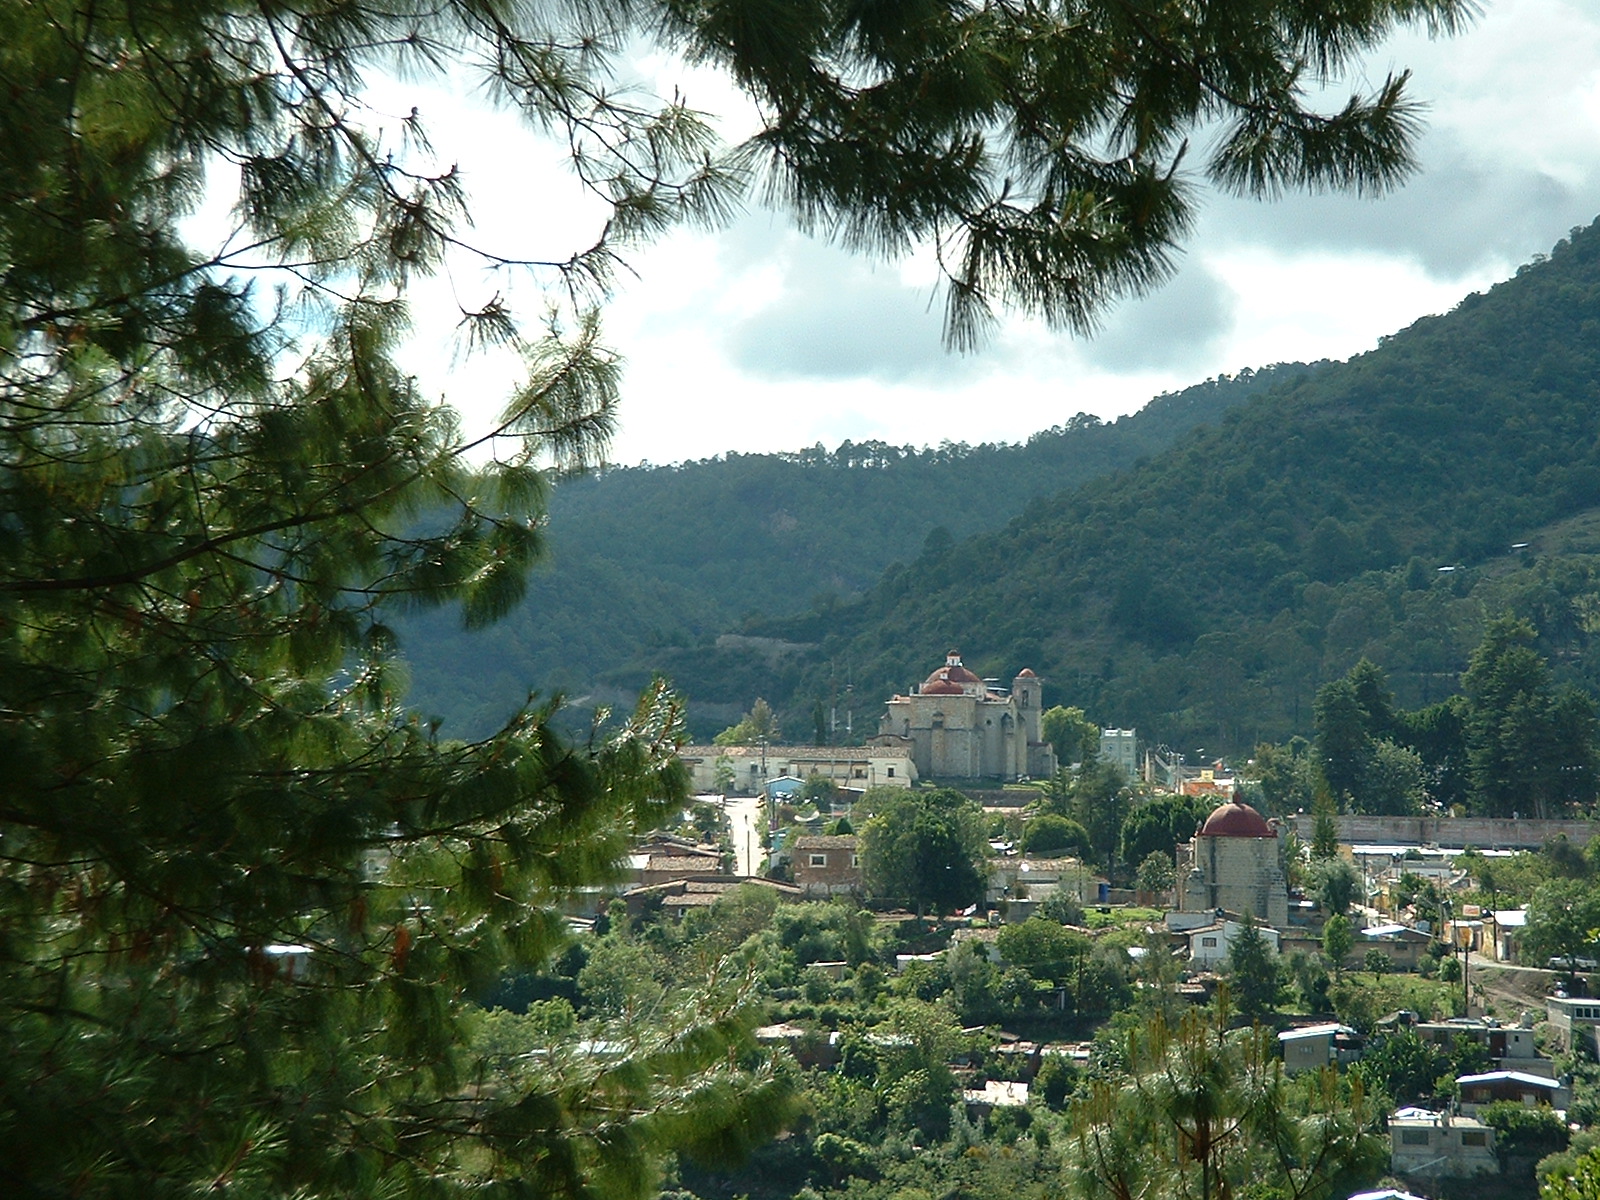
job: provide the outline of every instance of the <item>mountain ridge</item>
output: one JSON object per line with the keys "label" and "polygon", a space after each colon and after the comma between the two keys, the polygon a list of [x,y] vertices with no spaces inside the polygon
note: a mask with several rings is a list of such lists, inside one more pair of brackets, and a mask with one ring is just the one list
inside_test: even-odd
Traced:
{"label": "mountain ridge", "polygon": [[[529,689],[565,690],[585,703],[624,703],[656,672],[667,674],[690,699],[694,735],[708,737],[763,696],[776,706],[792,741],[828,736],[833,712],[849,713],[857,739],[874,726],[881,699],[921,678],[952,646],[982,675],[1005,678],[1029,665],[1047,679],[1046,703],[1079,704],[1102,724],[1138,728],[1147,740],[1236,752],[1309,730],[1315,689],[1366,656],[1390,673],[1402,704],[1426,703],[1452,691],[1488,614],[1516,611],[1541,628],[1541,648],[1566,678],[1600,691],[1586,651],[1600,624],[1600,541],[1583,532],[1600,497],[1600,232],[1589,226],[1496,286],[1382,339],[1378,348],[1341,363],[1284,366],[1195,386],[1108,426],[1080,416],[1017,447],[948,447],[922,452],[875,442],[783,456],[733,455],[670,468],[626,469],[556,489],[550,536],[557,566],[534,581],[522,613],[486,636],[492,670],[517,681],[503,699],[481,685],[484,672],[456,671],[457,689],[490,698],[454,725],[457,733],[498,704],[502,715]],[[440,636],[424,649],[448,659],[462,643]],[[546,635],[517,646],[532,622]]]}
{"label": "mountain ridge", "polygon": [[[529,580],[527,597],[510,616],[485,633],[467,637],[447,612],[407,617],[399,623],[413,680],[412,703],[456,736],[479,736],[495,726],[531,691],[567,693],[580,711],[600,703],[628,705],[633,680],[660,658],[733,632],[754,615],[785,615],[847,603],[874,586],[885,565],[1007,521],[1028,499],[1128,466],[1266,387],[1320,369],[1320,364],[1282,364],[1205,382],[1155,398],[1139,412],[1108,423],[1082,414],[1016,444],[946,445],[919,450],[872,441],[779,454],[730,454],[673,466],[615,468],[555,485],[547,529],[548,563]],[[698,702],[695,712],[707,734],[738,719],[739,700]]]}
{"label": "mountain ridge", "polygon": [[[1057,684],[1046,701],[1080,704],[1106,724],[1139,724],[1160,740],[1245,750],[1257,740],[1306,731],[1314,688],[1366,655],[1391,672],[1407,701],[1435,695],[1464,664],[1486,612],[1508,609],[1537,617],[1549,652],[1592,691],[1585,658],[1595,567],[1588,555],[1551,554],[1539,544],[1547,528],[1594,508],[1600,493],[1600,229],[1576,229],[1548,257],[1493,288],[1389,337],[1376,350],[1259,394],[1142,466],[1033,504],[1003,530],[971,539],[886,577],[837,621],[817,653],[876,691],[912,680],[937,646],[960,644],[986,676],[1031,665]],[[797,671],[799,699],[827,691],[829,673],[814,663]],[[784,637],[784,621],[760,630]]]}

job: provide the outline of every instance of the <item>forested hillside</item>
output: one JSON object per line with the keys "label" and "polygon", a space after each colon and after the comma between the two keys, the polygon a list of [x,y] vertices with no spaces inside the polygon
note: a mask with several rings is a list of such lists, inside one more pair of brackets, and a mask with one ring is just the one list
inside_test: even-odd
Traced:
{"label": "forested hillside", "polygon": [[[1315,689],[1365,656],[1386,670],[1402,703],[1420,704],[1452,690],[1488,614],[1509,610],[1532,619],[1557,670],[1594,690],[1600,678],[1585,654],[1600,611],[1600,527],[1591,521],[1600,486],[1600,232],[1591,226],[1486,294],[1470,296],[1448,315],[1422,320],[1370,353],[1273,388],[1133,470],[1099,478],[1051,499],[1036,499],[1002,531],[928,548],[910,565],[893,567],[861,603],[802,618],[752,623],[747,631],[807,646],[781,660],[762,693],[794,722],[852,682],[861,717],[876,716],[876,699],[919,678],[949,645],[959,646],[978,673],[1003,677],[1028,664],[1046,677],[1046,702],[1079,704],[1102,724],[1134,725],[1149,739],[1229,751],[1309,730]],[[683,652],[658,661],[692,697],[749,701],[752,674],[732,667],[722,658]],[[724,696],[727,680],[744,692]]]}
{"label": "forested hillside", "polygon": [[444,718],[447,733],[478,734],[492,727],[532,690],[631,702],[632,692],[610,680],[620,667],[627,681],[675,649],[694,647],[702,667],[725,662],[725,702],[698,706],[711,726],[748,706],[747,686],[763,686],[771,656],[701,651],[701,644],[753,617],[830,611],[873,587],[889,564],[1002,525],[1034,497],[1048,495],[1131,465],[1274,384],[1308,375],[1314,368],[1289,364],[1208,382],[1153,400],[1140,412],[1108,424],[1083,415],[1033,436],[1025,445],[949,445],[921,450],[872,442],[788,454],[730,455],[687,464],[616,469],[559,483],[553,494],[548,532],[549,563],[533,575],[525,603],[489,632],[462,635],[449,615],[408,619],[403,626],[416,707]]}
{"label": "forested hillside", "polygon": [[1402,704],[1422,704],[1451,692],[1488,615],[1507,610],[1532,619],[1558,672],[1600,691],[1584,651],[1600,613],[1600,449],[1600,230],[1588,228],[1503,283],[1343,364],[1280,368],[1193,387],[1108,426],[1082,417],[1019,445],[912,449],[875,444],[612,471],[557,487],[549,526],[554,565],[535,578],[522,610],[488,634],[465,637],[440,622],[408,629],[417,707],[445,717],[447,732],[479,733],[529,688],[620,702],[660,670],[688,694],[699,736],[732,722],[760,694],[776,704],[789,737],[809,741],[820,713],[852,711],[856,738],[872,730],[882,697],[917,680],[952,645],[982,674],[1003,677],[1028,664],[1046,677],[1047,701],[1080,705],[1102,724],[1136,726],[1148,740],[1234,751],[1310,730],[1312,695],[1364,656],[1385,669]]}

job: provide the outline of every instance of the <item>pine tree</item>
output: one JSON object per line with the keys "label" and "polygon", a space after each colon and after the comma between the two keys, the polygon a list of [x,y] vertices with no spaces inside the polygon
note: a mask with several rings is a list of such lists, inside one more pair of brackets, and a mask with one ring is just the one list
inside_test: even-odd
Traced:
{"label": "pine tree", "polygon": [[1383,1141],[1366,1131],[1371,1118],[1359,1087],[1293,1088],[1285,1078],[1271,1032],[1258,1027],[1230,1032],[1222,1016],[1190,1011],[1173,1026],[1157,1015],[1145,1027],[1130,1032],[1125,1050],[1128,1083],[1097,1082],[1072,1108],[1068,1120],[1074,1136],[1072,1174],[1076,1194],[1088,1198],[1194,1197],[1201,1200],[1256,1193],[1301,1198],[1348,1194],[1350,1184],[1375,1172],[1385,1156]]}
{"label": "pine tree", "polygon": [[1352,801],[1361,794],[1372,742],[1367,713],[1360,703],[1354,682],[1347,676],[1327,683],[1317,691],[1314,707],[1318,764],[1328,788],[1342,809],[1353,811]]}
{"label": "pine tree", "polygon": [[1261,1021],[1271,1016],[1276,1008],[1282,985],[1277,952],[1269,943],[1252,917],[1247,913],[1229,949],[1226,977],[1230,985],[1233,1002],[1242,1016],[1253,1021]]}
{"label": "pine tree", "polygon": [[1354,945],[1354,932],[1348,918],[1335,912],[1327,918],[1323,929],[1322,946],[1323,952],[1333,969],[1336,978],[1341,978],[1344,963]]}
{"label": "pine tree", "polygon": [[[494,1191],[618,1199],[649,1193],[663,1152],[730,1153],[783,1118],[783,1087],[769,1071],[743,1069],[740,988],[720,979],[628,1024],[603,1056],[573,1052],[507,1065],[471,1051],[469,1002],[508,967],[541,964],[564,937],[557,902],[614,872],[629,831],[683,798],[678,705],[656,686],[630,716],[575,744],[556,733],[553,702],[531,703],[482,743],[449,744],[403,708],[391,610],[455,604],[474,628],[508,611],[539,552],[546,473],[597,463],[614,421],[620,368],[602,340],[597,308],[627,246],[677,220],[718,218],[755,173],[808,225],[878,251],[933,243],[947,266],[950,338],[968,343],[997,303],[1082,329],[1108,302],[1159,280],[1191,213],[1180,161],[1196,124],[1222,130],[1210,174],[1245,193],[1298,185],[1383,189],[1410,170],[1414,112],[1400,76],[1325,118],[1302,107],[1303,75],[1332,73],[1403,21],[1454,27],[1466,0],[1379,0],[1354,17],[1283,2],[1252,7],[1096,5],[1087,21],[1027,5],[914,5],[679,3],[526,5],[494,0],[286,5],[40,0],[8,8],[0,72],[0,665],[0,1155],[8,1195],[453,1195]],[[577,177],[610,211],[597,243],[550,263],[467,245],[462,177],[430,153],[420,115],[389,123],[366,102],[365,84],[377,74],[483,79],[491,96],[569,143]],[[505,347],[525,365],[493,433],[468,442],[451,410],[423,396],[395,359],[408,334],[407,287],[457,254],[534,277],[552,308],[538,333],[501,299],[461,314],[463,347]],[[686,102],[631,103],[607,75],[614,51],[640,32],[726,73],[755,100],[766,126],[745,148],[726,154]],[[207,193],[232,198],[234,229],[221,245],[194,245],[186,220]]]}
{"label": "pine tree", "polygon": [[1555,689],[1548,664],[1535,648],[1537,632],[1527,621],[1505,616],[1491,621],[1462,678],[1466,701],[1465,735],[1475,803],[1482,812],[1505,817],[1517,811],[1543,818],[1594,800],[1600,728],[1592,699],[1572,689]]}

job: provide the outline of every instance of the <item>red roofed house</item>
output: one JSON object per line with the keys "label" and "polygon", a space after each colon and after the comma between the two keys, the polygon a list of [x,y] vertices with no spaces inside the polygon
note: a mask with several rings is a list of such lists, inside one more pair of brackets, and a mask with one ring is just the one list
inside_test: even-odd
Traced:
{"label": "red roofed house", "polygon": [[1221,909],[1251,916],[1279,930],[1288,926],[1287,880],[1282,861],[1280,829],[1235,794],[1234,798],[1214,809],[1190,843],[1178,847],[1178,885],[1176,889],[1180,911],[1203,912]]}
{"label": "red roofed house", "polygon": [[874,745],[908,745],[918,776],[955,779],[1046,777],[1055,772],[1054,752],[1041,736],[1041,682],[1031,669],[1023,669],[1013,680],[1009,691],[994,686],[963,666],[959,653],[951,650],[944,665],[935,670],[909,695],[896,695],[888,701]]}

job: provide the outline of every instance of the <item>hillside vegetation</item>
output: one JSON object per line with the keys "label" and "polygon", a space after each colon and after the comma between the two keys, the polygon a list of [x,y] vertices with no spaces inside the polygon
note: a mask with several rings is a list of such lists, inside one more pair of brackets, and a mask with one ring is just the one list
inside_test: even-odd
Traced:
{"label": "hillside vegetation", "polygon": [[1531,620],[1559,677],[1600,691],[1586,652],[1600,609],[1600,228],[1580,229],[1508,280],[1344,363],[1266,370],[1189,389],[1109,426],[1082,417],[1020,445],[920,450],[874,445],[616,471],[559,486],[551,514],[555,568],[537,579],[520,614],[490,635],[469,639],[431,627],[409,637],[421,708],[446,715],[454,732],[472,732],[527,689],[562,689],[582,700],[622,700],[662,671],[690,698],[696,735],[709,736],[765,695],[791,740],[811,740],[826,714],[850,712],[856,740],[874,728],[881,698],[918,680],[954,645],[981,675],[1006,678],[1025,665],[1045,676],[1048,702],[1079,705],[1101,724],[1138,727],[1144,740],[1224,753],[1310,731],[1312,696],[1365,656],[1386,673],[1401,705],[1421,706],[1453,692],[1488,617],[1508,611]]}
{"label": "hillside vegetation", "polygon": [[[767,622],[756,631],[816,643],[799,664],[793,696],[765,695],[795,710],[829,691],[843,666],[861,691],[875,696],[913,682],[946,644],[959,645],[979,674],[1002,676],[1030,664],[1047,679],[1047,701],[1079,704],[1104,724],[1136,725],[1153,740],[1234,750],[1308,729],[1315,689],[1365,657],[1385,669],[1402,702],[1418,705],[1452,691],[1488,616],[1508,611],[1531,619],[1558,671],[1593,690],[1599,682],[1585,655],[1600,609],[1595,514],[1600,478],[1600,229],[1591,226],[1487,293],[1471,295],[1449,314],[1420,321],[1370,353],[1272,388],[1136,468],[1030,504],[1004,530],[929,550],[908,566],[892,569],[860,604],[820,621]],[[691,695],[712,680],[687,681]]]}
{"label": "hillside vegetation", "polygon": [[548,533],[549,563],[535,574],[519,609],[487,633],[464,635],[448,616],[412,618],[403,624],[417,707],[444,718],[446,733],[483,733],[532,690],[565,692],[582,706],[597,699],[631,704],[634,678],[679,649],[720,674],[727,701],[702,692],[698,712],[709,733],[737,718],[773,664],[769,646],[726,654],[705,645],[753,616],[791,615],[813,609],[824,615],[875,586],[887,565],[1002,525],[1029,501],[1129,466],[1277,382],[1306,375],[1312,367],[1290,364],[1211,381],[1153,400],[1142,411],[1108,424],[1081,414],[1020,444],[947,445],[923,450],[871,441],[783,454],[735,454],[674,466],[622,468],[562,481],[553,492]]}

